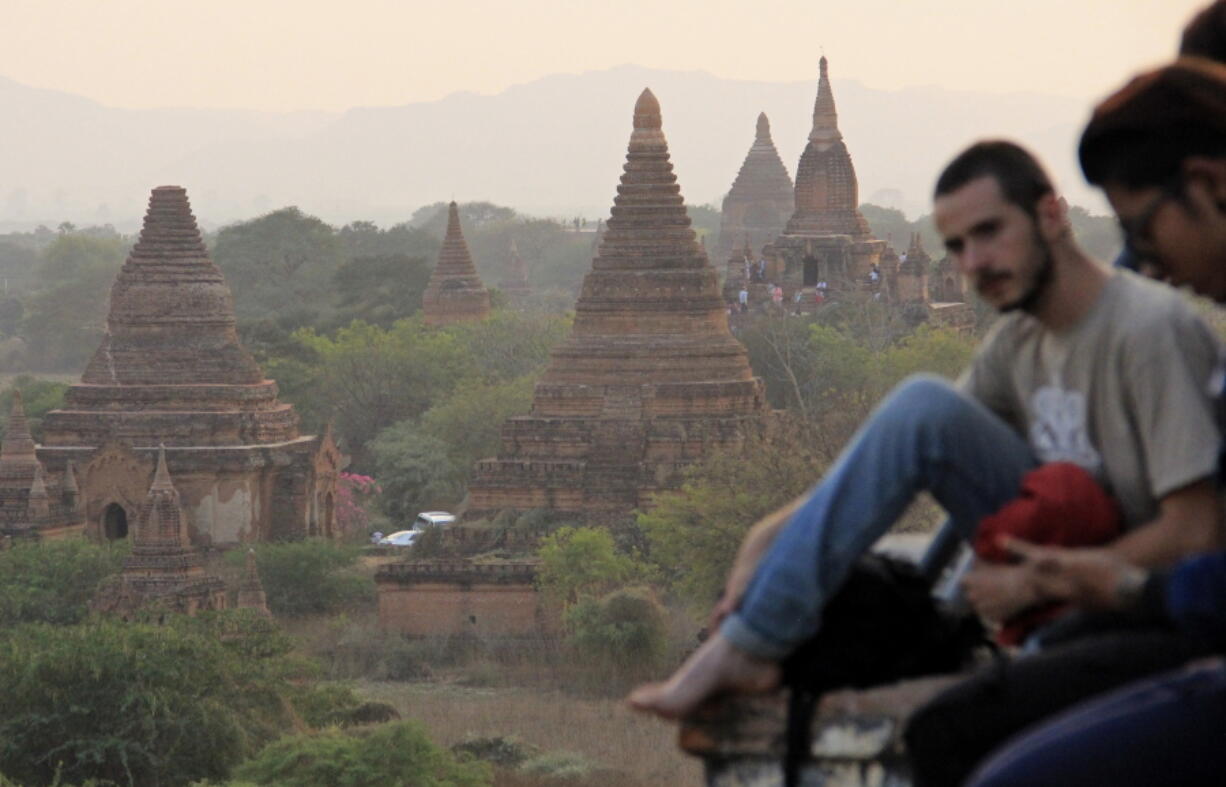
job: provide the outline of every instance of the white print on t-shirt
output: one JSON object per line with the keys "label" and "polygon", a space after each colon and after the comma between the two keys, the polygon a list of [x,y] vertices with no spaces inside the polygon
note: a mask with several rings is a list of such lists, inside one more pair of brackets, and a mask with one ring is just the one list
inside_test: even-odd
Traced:
{"label": "white print on t-shirt", "polygon": [[1086,396],[1080,391],[1067,391],[1055,386],[1041,386],[1032,393],[1031,404],[1032,416],[1030,430],[1030,442],[1038,458],[1043,462],[1070,462],[1076,464],[1092,474],[1097,474],[1101,467],[1101,456],[1089,440],[1086,428]]}

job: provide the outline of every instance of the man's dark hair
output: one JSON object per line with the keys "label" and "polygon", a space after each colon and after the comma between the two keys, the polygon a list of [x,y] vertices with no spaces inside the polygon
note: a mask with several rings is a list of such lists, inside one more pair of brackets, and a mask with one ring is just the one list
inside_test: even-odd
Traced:
{"label": "man's dark hair", "polygon": [[1002,140],[990,140],[976,143],[957,156],[943,171],[937,181],[934,196],[938,197],[949,194],[982,177],[991,177],[996,180],[1005,199],[1021,208],[1032,217],[1037,216],[1037,203],[1042,197],[1055,192],[1051,180],[1036,159],[1027,151],[1014,143]]}
{"label": "man's dark hair", "polygon": [[1226,0],[1216,0],[1197,14],[1183,30],[1179,53],[1186,56],[1198,56],[1226,63]]}
{"label": "man's dark hair", "polygon": [[1215,158],[1226,156],[1226,65],[1197,57],[1182,57],[1169,65],[1140,75],[1098,105],[1082,136],[1079,147],[1079,159],[1087,181],[1096,185],[1116,184],[1131,189],[1170,185],[1179,177],[1183,160],[1196,156]]}

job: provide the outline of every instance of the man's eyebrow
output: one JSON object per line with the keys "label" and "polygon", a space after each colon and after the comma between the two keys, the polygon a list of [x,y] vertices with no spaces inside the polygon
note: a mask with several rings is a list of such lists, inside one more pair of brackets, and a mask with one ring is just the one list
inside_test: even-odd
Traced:
{"label": "man's eyebrow", "polygon": [[981,235],[993,233],[1000,228],[1002,222],[999,217],[994,216],[980,221],[972,226],[967,233],[971,235]]}

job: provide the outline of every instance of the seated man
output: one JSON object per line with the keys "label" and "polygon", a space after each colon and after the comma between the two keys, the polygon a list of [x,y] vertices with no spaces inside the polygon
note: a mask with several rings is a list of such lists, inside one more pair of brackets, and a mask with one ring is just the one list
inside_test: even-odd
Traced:
{"label": "seated man", "polygon": [[[1100,104],[1083,136],[1080,153],[1087,179],[1105,189],[1139,262],[1167,279],[1186,284],[1221,303],[1226,302],[1226,64],[1183,58],[1168,67],[1142,75]],[[1009,744],[981,768],[973,783],[977,787],[1059,782],[1063,784],[1220,784],[1226,763],[1221,724],[1226,715],[1226,667],[1220,663],[1154,678],[1077,707]],[[1170,575],[1148,572],[1096,550],[1038,549],[1015,543],[1012,547],[1026,557],[1047,594],[1099,609],[1150,604],[1183,630],[1222,652],[1226,649],[1226,553],[1219,552],[1182,562]],[[1184,35],[1184,51],[1190,41],[1226,42],[1226,0],[1220,0],[1203,10]],[[1226,58],[1226,49],[1201,52]]]}
{"label": "seated man", "polygon": [[[681,717],[714,693],[765,691],[779,682],[779,661],[818,631],[823,608],[855,562],[893,523],[919,491],[928,490],[946,510],[960,535],[970,537],[980,520],[1017,496],[1021,477],[1040,462],[1071,461],[1092,472],[1119,502],[1127,532],[1109,548],[1140,566],[1163,564],[1217,544],[1217,501],[1211,480],[1220,438],[1207,385],[1218,354],[1217,341],[1176,293],[1123,272],[1113,272],[1083,254],[1072,237],[1063,206],[1037,161],[1011,142],[984,142],[971,147],[950,164],[937,182],[934,216],[948,252],[985,301],[1007,314],[995,327],[956,389],[933,378],[916,378],[902,384],[879,406],[811,494],[753,527],[743,544],[716,612],[721,627],[664,683],[641,686],[628,697],[634,707],[666,717]],[[976,575],[976,596],[1002,618],[1042,600],[1024,567],[999,567]]]}

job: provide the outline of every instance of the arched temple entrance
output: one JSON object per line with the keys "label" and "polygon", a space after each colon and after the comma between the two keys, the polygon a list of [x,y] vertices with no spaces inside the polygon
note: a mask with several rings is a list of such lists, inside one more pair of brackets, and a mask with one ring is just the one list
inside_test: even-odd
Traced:
{"label": "arched temple entrance", "polygon": [[102,529],[104,537],[108,540],[118,540],[128,537],[128,520],[126,512],[123,507],[116,503],[111,503],[104,510],[102,517]]}

